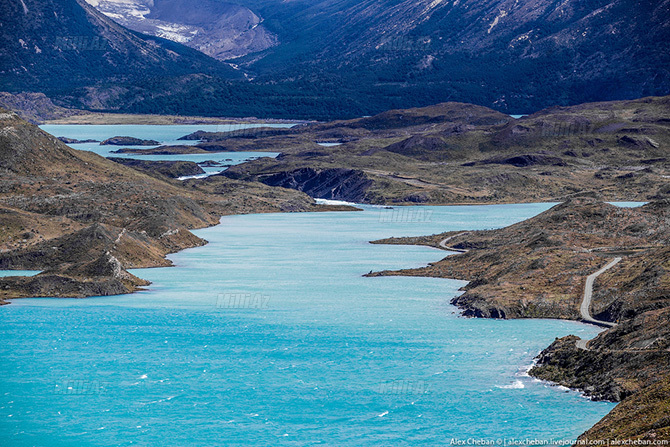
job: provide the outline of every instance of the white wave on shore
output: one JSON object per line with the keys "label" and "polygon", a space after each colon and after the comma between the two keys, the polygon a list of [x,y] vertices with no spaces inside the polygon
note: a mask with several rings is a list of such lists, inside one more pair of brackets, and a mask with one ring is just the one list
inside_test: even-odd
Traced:
{"label": "white wave on shore", "polygon": [[354,206],[358,205],[356,203],[344,201],[327,199],[315,198],[316,203],[320,205],[345,205]]}

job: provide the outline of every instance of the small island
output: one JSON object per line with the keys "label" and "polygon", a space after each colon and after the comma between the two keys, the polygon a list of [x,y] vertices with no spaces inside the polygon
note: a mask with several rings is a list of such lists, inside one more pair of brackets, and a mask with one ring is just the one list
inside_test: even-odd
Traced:
{"label": "small island", "polygon": [[148,140],[127,136],[116,136],[105,140],[100,143],[100,145],[128,146],[156,146],[160,145],[160,142],[155,140]]}

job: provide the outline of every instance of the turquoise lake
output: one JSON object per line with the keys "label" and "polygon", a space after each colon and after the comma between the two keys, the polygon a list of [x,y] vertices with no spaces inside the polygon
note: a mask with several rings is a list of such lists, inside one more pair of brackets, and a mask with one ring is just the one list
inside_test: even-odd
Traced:
{"label": "turquoise lake", "polygon": [[[544,320],[504,321],[459,318],[459,311],[448,303],[466,282],[431,278],[363,278],[371,270],[417,267],[439,260],[449,253],[428,247],[371,245],[368,241],[391,236],[426,235],[445,231],[498,228],[529,218],[551,207],[551,203],[495,206],[414,207],[389,210],[367,206],[361,212],[276,214],[223,217],[220,225],[194,232],[211,243],[169,256],[176,267],[132,271],[153,283],[147,290],[130,295],[83,299],[22,299],[0,308],[1,362],[0,373],[0,446],[308,446],[450,445],[452,439],[508,440],[513,439],[572,440],[603,417],[615,405],[587,400],[578,393],[531,379],[526,373],[535,356],[557,337],[573,334],[592,339],[600,329],[571,321]],[[163,144],[195,144],[176,139],[197,130],[224,131],[223,126],[41,126],[58,137],[102,139],[122,135],[159,140]],[[249,157],[275,155],[259,152],[166,156],[128,155],[143,159],[228,160],[238,164]],[[83,144],[71,146],[107,155],[117,147]]]}
{"label": "turquoise lake", "polygon": [[595,327],[567,321],[545,320],[505,321],[461,318],[449,301],[465,282],[432,278],[362,278],[370,270],[419,266],[439,260],[448,253],[433,248],[372,245],[367,242],[381,237],[428,234],[449,230],[502,227],[548,209],[548,204],[523,205],[413,208],[417,214],[398,213],[390,219],[387,210],[366,206],[364,212],[275,214],[224,217],[218,226],[195,232],[211,243],[170,256],[177,267],[136,270],[136,274],[154,282],[146,291],[130,295],[84,299],[24,299],[0,308],[3,362],[0,368],[0,445],[81,446],[144,445],[148,446],[289,445],[377,446],[384,445],[448,445],[451,439],[573,439],[611,410],[614,404],[589,401],[578,394],[531,379],[524,373],[540,350],[562,335],[573,334],[591,338],[599,332]]}

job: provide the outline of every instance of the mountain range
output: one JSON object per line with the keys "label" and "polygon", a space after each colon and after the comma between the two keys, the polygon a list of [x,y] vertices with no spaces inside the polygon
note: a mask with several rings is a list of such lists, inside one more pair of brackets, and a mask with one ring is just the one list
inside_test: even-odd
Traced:
{"label": "mountain range", "polygon": [[[366,1],[340,0],[303,1],[249,0],[243,6],[212,0],[193,6],[184,0],[88,0],[96,9],[83,0],[3,1],[1,7],[3,61],[0,71],[0,89],[12,92],[33,91],[45,93],[58,104],[106,111],[327,119],[367,115],[394,108],[422,106],[442,101],[460,101],[483,105],[507,113],[525,113],[551,105],[567,105],[599,100],[626,99],[670,93],[670,0],[536,0],[521,3],[514,0],[472,0]],[[132,31],[118,23],[151,35]]]}

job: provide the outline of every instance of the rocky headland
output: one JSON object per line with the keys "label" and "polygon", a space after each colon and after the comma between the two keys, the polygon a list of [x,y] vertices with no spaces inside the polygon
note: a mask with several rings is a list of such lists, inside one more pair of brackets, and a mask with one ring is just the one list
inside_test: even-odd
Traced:
{"label": "rocky headland", "polygon": [[112,157],[107,157],[107,159],[143,172],[149,175],[162,177],[175,178],[204,174],[205,172],[197,163],[189,161],[158,161],[140,160],[128,158]]}
{"label": "rocky headland", "polygon": [[465,316],[489,318],[555,318],[579,320],[586,278],[618,256],[623,260],[596,278],[590,312],[594,318],[613,325],[593,340],[585,342],[574,336],[558,339],[540,354],[530,374],[580,391],[592,398],[622,402],[607,417],[579,439],[668,439],[670,432],[668,413],[670,373],[670,211],[670,200],[655,201],[637,208],[621,208],[587,197],[575,197],[533,218],[502,229],[482,231],[458,231],[423,237],[383,239],[373,243],[427,245],[460,252],[422,268],[372,273],[368,276],[427,276],[468,280],[464,293],[452,300]]}
{"label": "rocky headland", "polygon": [[100,141],[92,139],[79,140],[77,139],[65,137],[58,137],[58,139],[64,143],[69,144],[73,144],[94,143],[100,143]]}

